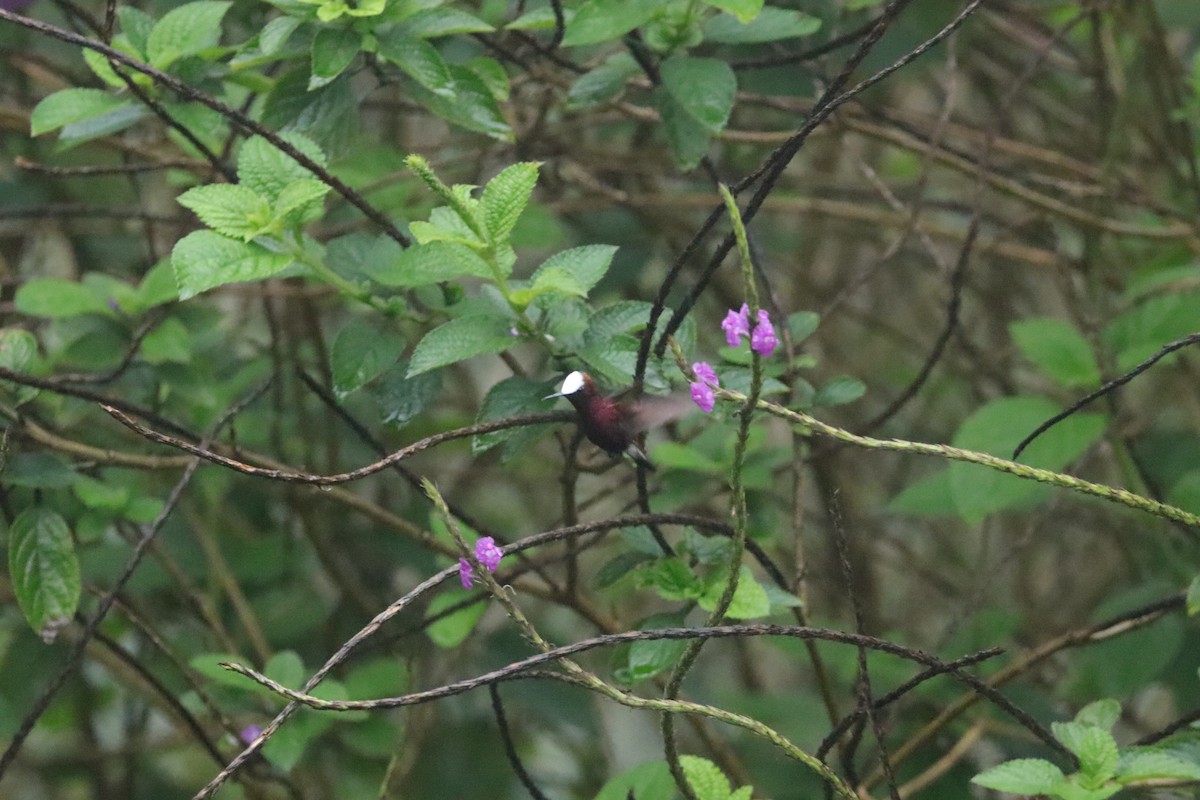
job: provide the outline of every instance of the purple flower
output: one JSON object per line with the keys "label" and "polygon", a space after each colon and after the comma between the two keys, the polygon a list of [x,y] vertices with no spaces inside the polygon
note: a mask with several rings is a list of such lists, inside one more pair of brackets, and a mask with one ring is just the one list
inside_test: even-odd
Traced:
{"label": "purple flower", "polygon": [[736,347],[740,344],[741,336],[750,334],[748,305],[744,303],[740,311],[729,310],[721,325],[725,333],[727,341],[730,347]]}
{"label": "purple flower", "polygon": [[715,399],[713,388],[719,386],[719,381],[711,365],[705,362],[695,362],[692,366],[692,370],[698,380],[691,383],[690,388],[692,400],[706,413],[710,413],[714,407]]}
{"label": "purple flower", "polygon": [[760,309],[758,313],[758,319],[751,335],[751,348],[756,352],[765,357],[770,356],[778,344],[775,332],[766,310]]}
{"label": "purple flower", "polygon": [[479,562],[490,572],[495,572],[498,567],[504,553],[495,544],[493,537],[481,537],[476,543],[475,548],[475,555]]}
{"label": "purple flower", "polygon": [[[475,544],[475,557],[488,572],[495,572],[498,567],[503,556],[502,550],[495,545],[494,537],[481,537]],[[468,590],[473,587],[473,573],[471,563],[465,558],[460,558],[458,565],[459,576],[463,587]]]}
{"label": "purple flower", "polygon": [[248,745],[252,744],[262,733],[263,729],[259,726],[255,724],[251,724],[242,729],[239,733],[239,738],[243,744]]}

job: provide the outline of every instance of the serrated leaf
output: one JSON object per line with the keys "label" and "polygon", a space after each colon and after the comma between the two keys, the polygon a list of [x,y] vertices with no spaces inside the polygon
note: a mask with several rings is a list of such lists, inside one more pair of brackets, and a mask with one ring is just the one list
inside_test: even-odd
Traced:
{"label": "serrated leaf", "polygon": [[615,556],[594,572],[591,581],[591,586],[597,590],[603,590],[630,576],[634,569],[645,563],[654,559],[656,555],[633,551],[626,551]]}
{"label": "serrated leaf", "polygon": [[283,188],[276,201],[273,211],[275,217],[282,220],[287,227],[296,226],[320,217],[322,209],[322,200],[331,188],[321,181],[314,178],[303,178],[292,182]]}
{"label": "serrated leaf", "polygon": [[730,793],[730,785],[728,780],[720,769],[712,762],[707,759],[690,755],[681,755],[680,764],[691,788],[700,800],[728,800]]}
{"label": "serrated leaf", "polygon": [[531,278],[534,288],[542,286],[555,288],[565,293],[585,296],[606,275],[618,247],[608,245],[587,245],[562,251],[553,255],[540,265]]}
{"label": "serrated leaf", "polygon": [[465,67],[450,65],[449,69],[453,81],[452,92],[448,94],[434,93],[420,86],[414,87],[414,94],[418,101],[432,112],[452,123],[465,129],[481,133],[504,142],[513,142],[513,133],[490,89],[475,73]]}
{"label": "serrated leaf", "polygon": [[1122,783],[1127,783],[1152,779],[1164,779],[1200,781],[1200,764],[1159,748],[1143,747],[1133,747],[1122,750],[1115,777]]}
{"label": "serrated leaf", "polygon": [[261,280],[276,274],[289,266],[292,260],[289,255],[271,252],[256,244],[243,242],[208,231],[196,231],[185,237],[176,244],[172,253],[172,263],[181,300],[185,300],[210,289],[230,283]]}
{"label": "serrated leaf", "polygon": [[[517,415],[551,411],[556,403],[554,398],[546,399],[547,385],[543,382],[515,376],[502,380],[490,388],[482,403],[476,419],[477,424]],[[550,430],[550,424],[500,430],[474,436],[472,440],[472,452],[479,454],[501,443],[517,440],[524,445],[532,442]]]}
{"label": "serrated leaf", "polygon": [[1066,781],[1062,771],[1052,763],[1041,759],[1016,759],[999,765],[974,777],[972,782],[984,787],[1021,795],[1048,794]]}
{"label": "serrated leaf", "polygon": [[704,29],[704,41],[725,44],[753,44],[807,36],[817,33],[822,24],[819,18],[797,10],[766,7],[751,21],[743,23],[730,14],[717,15],[706,22]]}
{"label": "serrated leaf", "polygon": [[401,249],[397,246],[387,259],[374,259],[364,264],[366,273],[376,282],[388,286],[411,288],[430,285],[467,276],[489,279],[493,277],[489,266],[473,249],[460,243],[441,240],[435,240]]}
{"label": "serrated leaf", "polygon": [[245,186],[229,184],[212,184],[192,188],[178,197],[178,202],[195,213],[206,225],[223,235],[248,241],[262,233],[270,220],[271,210],[267,200]]}
{"label": "serrated leaf", "polygon": [[378,381],[374,384],[374,393],[384,423],[397,427],[401,426],[417,416],[436,401],[442,391],[442,370],[432,370],[413,377],[407,377],[409,362],[401,361],[385,371]]}
{"label": "serrated leaf", "polygon": [[1099,385],[1101,374],[1091,346],[1079,331],[1065,321],[1047,317],[1022,320],[1011,324],[1009,328],[1014,341],[1025,357],[1035,364],[1049,377],[1067,388],[1091,388]]}
{"label": "serrated leaf", "polygon": [[41,278],[24,282],[16,292],[14,303],[17,310],[26,315],[59,319],[73,317],[91,313],[111,315],[112,311],[104,298],[93,287],[77,282],[54,278]]}
{"label": "serrated leaf", "polygon": [[148,39],[157,21],[145,12],[131,5],[119,5],[116,10],[116,14],[122,33],[126,37],[134,52],[132,54],[137,56],[140,60],[145,60]]}
{"label": "serrated leaf", "polygon": [[166,13],[150,32],[146,44],[146,56],[151,65],[161,70],[165,70],[180,58],[196,54],[219,43],[221,21],[233,3],[211,0],[200,0],[178,7]]}
{"label": "serrated leaf", "polygon": [[[486,603],[476,602],[453,612],[427,625],[425,629],[427,636],[438,646],[447,649],[455,647],[462,643],[473,629],[486,610]],[[427,620],[435,616],[473,596],[470,591],[463,589],[450,589],[439,594],[430,602],[426,615]]]}
{"label": "serrated leaf", "polygon": [[521,214],[528,203],[538,178],[540,162],[521,162],[509,166],[489,181],[485,187],[481,199],[481,207],[484,223],[494,243],[507,241]]}
{"label": "serrated leaf", "polygon": [[51,94],[38,103],[30,116],[30,135],[35,136],[72,124],[102,116],[129,104],[125,98],[113,95],[103,90],[87,88],[69,88]]}
{"label": "serrated leaf", "polygon": [[53,642],[59,632],[72,618],[78,605],[81,589],[80,568],[69,529],[65,520],[55,512],[41,507],[31,507],[24,510],[10,525],[8,535],[9,569],[13,591],[23,614],[31,626],[47,644]]}
{"label": "serrated leaf", "polygon": [[1111,730],[1121,716],[1121,705],[1115,700],[1106,698],[1089,703],[1076,714],[1074,721],[1082,724],[1094,726],[1107,731]]}
{"label": "serrated leaf", "polygon": [[510,331],[512,322],[506,317],[493,314],[477,314],[451,320],[426,334],[413,352],[408,373],[411,377],[432,369],[484,354],[501,352],[519,341]]}
{"label": "serrated leaf", "polygon": [[321,27],[314,36],[311,48],[311,73],[308,85],[310,90],[324,86],[336,79],[355,59],[362,47],[362,38],[353,28]]}
{"label": "serrated leaf", "polygon": [[672,99],[694,120],[710,133],[718,133],[725,127],[732,109],[737,87],[736,76],[728,63],[717,59],[674,56],[663,63],[661,69],[663,86]]}
{"label": "serrated leaf", "polygon": [[341,399],[377,377],[397,361],[405,348],[406,343],[404,339],[390,330],[382,330],[376,325],[363,319],[354,319],[340,330],[330,350],[330,364],[335,393]]}
{"label": "serrated leaf", "polygon": [[684,562],[677,557],[666,557],[648,565],[639,572],[639,578],[643,585],[650,586],[662,599],[670,601],[696,599],[703,593],[703,586],[700,580]]}
{"label": "serrated leaf", "polygon": [[463,10],[456,8],[432,8],[420,11],[406,18],[402,25],[402,32],[408,36],[423,38],[432,38],[457,34],[486,33],[495,30],[490,24]]}
{"label": "serrated leaf", "polygon": [[[725,617],[732,619],[749,619],[767,616],[770,612],[770,601],[762,587],[755,579],[751,571],[743,565],[739,572],[739,580]],[[707,611],[714,611],[724,591],[728,576],[724,570],[719,570],[710,577],[703,594],[698,600],[698,604]]]}
{"label": "serrated leaf", "polygon": [[642,301],[621,301],[599,309],[591,315],[585,335],[585,340],[589,343],[605,342],[620,334],[639,330],[647,324],[652,304]]}
{"label": "serrated leaf", "polygon": [[562,46],[579,46],[614,40],[649,21],[662,11],[664,3],[651,0],[588,0],[578,9],[565,30]]}
{"label": "serrated leaf", "polygon": [[[283,189],[295,181],[314,177],[311,172],[262,137],[256,136],[245,141],[241,146],[238,157],[238,175],[240,184],[267,198],[272,204],[278,200]],[[295,133],[281,134],[283,139],[320,166],[326,166],[326,159],[320,147],[305,136]]]}
{"label": "serrated leaf", "polygon": [[1115,774],[1119,756],[1116,742],[1108,731],[1091,725],[1078,722],[1053,723],[1052,728],[1056,738],[1079,758],[1080,764],[1079,780],[1084,787],[1090,789],[1099,788]]}
{"label": "serrated leaf", "polygon": [[378,50],[380,56],[395,65],[416,82],[436,95],[451,98],[454,90],[454,79],[448,65],[435,47],[423,39],[412,37],[386,37],[379,41]]}
{"label": "serrated leaf", "polygon": [[573,110],[588,108],[614,99],[621,91],[630,77],[640,72],[640,68],[634,58],[626,52],[621,52],[612,56],[599,66],[582,75],[574,81],[568,91],[566,109]]}

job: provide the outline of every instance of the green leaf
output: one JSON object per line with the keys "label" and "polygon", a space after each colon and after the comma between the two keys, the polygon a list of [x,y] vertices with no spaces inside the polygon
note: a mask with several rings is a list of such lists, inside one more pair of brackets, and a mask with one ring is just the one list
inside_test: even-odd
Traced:
{"label": "green leaf", "polygon": [[416,417],[437,400],[441,392],[443,374],[441,370],[428,371],[413,377],[407,375],[409,362],[401,361],[385,371],[380,379],[374,385],[374,393],[383,421],[393,426],[399,427]]}
{"label": "green leaf", "polygon": [[730,14],[722,14],[709,19],[704,26],[704,41],[725,44],[753,44],[807,36],[817,33],[822,24],[819,18],[797,10],[766,7],[752,21],[742,22]]}
{"label": "green leaf", "polygon": [[145,12],[131,5],[119,5],[116,10],[116,14],[122,33],[127,39],[133,50],[133,54],[144,61],[149,37],[155,26],[156,20]]}
{"label": "green leaf", "polygon": [[40,452],[18,453],[9,457],[0,476],[0,482],[10,486],[21,486],[40,489],[59,488],[69,486],[79,477],[69,462],[56,453],[45,451]]}
{"label": "green leaf", "polygon": [[72,146],[88,140],[110,135],[125,129],[149,115],[149,110],[140,103],[126,102],[117,108],[95,117],[69,124],[63,127],[60,133],[59,141],[62,146]]}
{"label": "green leaf", "polygon": [[685,171],[693,169],[707,153],[711,136],[707,128],[688,113],[674,98],[668,91],[660,87],[654,94],[655,101],[662,117],[666,134],[678,167]]}
{"label": "green leaf", "polygon": [[449,67],[437,49],[425,40],[413,37],[384,37],[379,43],[378,52],[381,57],[394,64],[416,82],[436,95],[452,99],[454,88],[454,79]]}
{"label": "green leaf", "polygon": [[1041,759],[1016,759],[1001,764],[974,777],[971,782],[984,787],[1020,795],[1049,794],[1066,780],[1062,771],[1052,763]]}
{"label": "green leaf", "polygon": [[1096,727],[1106,731],[1111,730],[1121,716],[1121,705],[1114,699],[1101,699],[1088,704],[1075,715],[1075,722]]}
{"label": "green leaf", "polygon": [[146,362],[152,364],[174,363],[189,364],[195,355],[193,348],[194,344],[193,338],[184,323],[175,317],[169,317],[147,335],[142,342],[141,355]]}
{"label": "green leaf", "polygon": [[[557,23],[554,9],[547,5],[528,11],[504,26],[506,30],[553,30]],[[569,22],[575,13],[573,9],[563,8],[562,10],[565,21]]]}
{"label": "green leaf", "polygon": [[1086,789],[1097,789],[1104,785],[1116,772],[1119,755],[1116,743],[1112,736],[1107,730],[1079,722],[1053,723],[1052,728],[1055,736],[1080,759],[1079,782]]}
{"label": "green leaf", "polygon": [[589,0],[578,9],[565,30],[562,46],[576,46],[592,44],[614,40],[649,21],[662,11],[664,3],[653,0]]}
{"label": "green leaf", "polygon": [[[683,640],[661,639],[633,641],[621,654],[620,663],[614,666],[614,676],[622,685],[631,686],[647,680],[671,668],[684,650],[687,643]],[[654,614],[637,624],[637,630],[651,630],[680,627],[684,625],[684,615],[680,613]]]}
{"label": "green leaf", "polygon": [[591,581],[591,585],[598,590],[606,589],[631,575],[636,568],[649,561],[654,560],[655,556],[641,552],[627,551],[619,554],[604,564],[594,572]]}
{"label": "green leaf", "polygon": [[[466,639],[488,607],[482,602],[475,602],[427,625],[425,629],[427,635],[438,646],[447,649],[456,647]],[[449,589],[438,595],[430,602],[425,619],[433,618],[446,610],[472,597],[472,592],[464,589]]]}
{"label": "green leaf", "polygon": [[56,512],[40,507],[30,507],[21,512],[11,524],[8,534],[9,571],[15,596],[25,618],[46,644],[52,643],[61,629],[71,621],[77,607],[81,591],[80,568],[69,529],[65,520]]}
{"label": "green leaf", "polygon": [[[266,198],[273,204],[278,200],[285,187],[298,180],[315,178],[311,172],[262,137],[256,136],[245,141],[240,148],[238,159],[238,175],[240,184]],[[287,133],[280,136],[287,142],[320,166],[326,166],[326,159],[320,147],[302,134]]]}
{"label": "green leaf", "polygon": [[511,87],[508,74],[503,65],[495,59],[484,56],[477,56],[461,65],[476,75],[489,90],[497,103],[507,102],[511,92]]}
{"label": "green leaf", "polygon": [[435,114],[464,129],[482,133],[498,140],[508,142],[513,141],[513,133],[489,87],[472,71],[464,67],[453,65],[448,67],[453,81],[450,93],[435,93],[419,86],[415,88],[414,94],[419,102]]}
{"label": "green leaf", "polygon": [[482,214],[487,229],[494,242],[506,242],[531,196],[537,181],[540,162],[520,162],[507,167],[487,183],[481,197]]}
{"label": "green leaf", "polygon": [[313,38],[311,49],[311,74],[308,85],[310,90],[325,86],[339,76],[355,59],[362,47],[362,38],[354,28],[321,27]]}
{"label": "green leaf", "polygon": [[[490,388],[484,399],[476,418],[477,424],[517,415],[551,411],[555,404],[554,398],[546,399],[547,385],[543,382],[515,376],[500,381]],[[501,430],[474,436],[472,440],[472,452],[479,454],[501,443],[512,442],[518,448],[523,448],[550,430],[552,425],[543,424]]]}
{"label": "green leaf", "polygon": [[667,557],[650,564],[638,572],[641,584],[651,587],[662,599],[669,601],[697,599],[704,591],[701,582],[687,565],[677,557]]}
{"label": "green leaf", "polygon": [[763,10],[764,0],[702,0],[705,4],[722,10],[736,17],[739,23],[744,25],[749,23],[757,17]]}
{"label": "green leaf", "polygon": [[146,55],[150,65],[164,71],[180,58],[196,54],[219,43],[221,21],[233,3],[210,0],[200,0],[176,8],[166,13],[155,25],[148,37],[146,45]]}
{"label": "green leaf", "polygon": [[404,339],[391,330],[381,330],[378,326],[367,320],[355,319],[342,328],[335,339],[330,352],[331,370],[335,393],[341,399],[377,377],[398,360],[406,345]]}
{"label": "green leaf", "polygon": [[291,16],[281,16],[268,21],[258,35],[258,42],[259,50],[265,55],[274,55],[280,51],[301,23],[299,18]]}
{"label": "green leaf", "polygon": [[387,286],[410,288],[430,285],[467,276],[491,279],[493,275],[487,263],[471,248],[456,242],[434,240],[402,249],[397,246],[388,248],[388,258],[372,251],[372,259],[364,264],[364,272],[377,282]]}
{"label": "green leaf", "polygon": [[1200,574],[1190,582],[1187,592],[1187,597],[1186,601],[1188,616],[1195,616],[1200,614]]}
{"label": "green leaf", "polygon": [[33,361],[38,349],[37,341],[33,334],[20,328],[2,328],[0,332],[0,365],[14,372],[24,372]]}
{"label": "green leaf", "polygon": [[493,26],[466,11],[456,8],[430,8],[418,12],[405,19],[401,28],[403,34],[410,37],[429,38],[460,34],[487,33],[495,30]]}
{"label": "green leaf", "polygon": [[541,286],[551,287],[568,294],[584,296],[606,275],[618,247],[608,245],[586,245],[559,252],[549,258],[538,267],[531,279],[535,288]]}
{"label": "green leaf", "polygon": [[194,187],[178,197],[178,202],[191,210],[208,226],[223,235],[248,241],[264,232],[271,219],[271,210],[267,200],[245,186],[228,184],[212,184]]}
{"label": "green leaf", "polygon": [[90,508],[113,513],[118,513],[125,509],[131,498],[131,491],[128,487],[111,484],[85,475],[79,475],[72,485],[72,489],[81,502]]}
{"label": "green leaf", "polygon": [[713,762],[700,757],[689,755],[681,755],[680,763],[689,785],[700,800],[728,800],[731,791],[729,781],[722,772]]}
{"label": "green leaf", "polygon": [[1101,375],[1091,346],[1079,331],[1065,321],[1047,317],[1040,317],[1015,322],[1010,325],[1010,332],[1015,343],[1025,357],[1035,364],[1048,376],[1067,388],[1092,388],[1099,384]]}
{"label": "green leaf", "polygon": [[732,109],[737,86],[736,76],[728,63],[717,59],[676,56],[664,62],[661,67],[663,86],[680,107],[694,120],[711,133],[718,133],[725,127]]}
{"label": "green leaf", "polygon": [[[958,447],[1008,458],[1019,440],[1058,410],[1050,401],[1039,397],[1007,397],[994,400],[970,416],[959,429],[951,442]],[[1041,501],[1047,496],[1049,487],[977,465],[955,462],[949,466],[950,489],[960,516],[974,525],[989,514],[1006,508],[1026,507]],[[1029,465],[1051,470],[1061,470],[1085,451],[1103,432],[1107,421],[1101,414],[1075,414],[1044,433],[1023,452],[1021,460]]]}
{"label": "green leaf", "polygon": [[59,319],[94,313],[108,315],[112,314],[106,299],[98,294],[94,288],[78,282],[54,278],[43,278],[28,281],[20,286],[14,298],[16,310],[26,315]]}
{"label": "green leaf", "polygon": [[510,333],[511,322],[508,318],[494,314],[476,314],[451,320],[426,334],[413,352],[408,373],[409,378],[432,369],[483,354],[500,352],[509,348],[519,340]]}
{"label": "green leaf", "polygon": [[69,88],[51,94],[38,103],[30,116],[30,135],[35,136],[57,129],[70,124],[92,119],[114,111],[129,104],[126,99],[109,93],[101,89],[81,88]]}
{"label": "green leaf", "polygon": [[627,52],[620,52],[608,58],[605,62],[576,79],[568,90],[566,105],[567,111],[588,108],[614,99],[622,90],[630,77],[639,73],[640,69],[635,59]]}
{"label": "green leaf", "polygon": [[866,390],[865,384],[857,378],[845,375],[834,377],[819,389],[812,400],[812,406],[835,406],[849,403],[863,396]]}
{"label": "green leaf", "polygon": [[1121,784],[1152,779],[1166,779],[1194,781],[1200,781],[1200,764],[1159,748],[1145,747],[1132,747],[1124,749],[1121,753],[1115,777]]}
{"label": "green leaf", "polygon": [[670,468],[710,475],[722,475],[727,471],[723,465],[702,453],[695,448],[681,443],[667,441],[658,443],[653,449],[651,456],[655,464],[662,469]]}
{"label": "green leaf", "polygon": [[659,760],[642,763],[608,780],[593,800],[628,800],[631,795],[638,800],[672,800],[679,795],[665,761]]}
{"label": "green leaf", "polygon": [[323,182],[314,178],[301,178],[290,183],[280,192],[273,210],[274,217],[282,222],[285,227],[291,228],[320,217],[322,209],[322,200],[330,190],[329,186]]}
{"label": "green leaf", "polygon": [[[767,616],[770,612],[770,600],[760,584],[755,579],[748,567],[742,566],[739,573],[739,580],[726,616],[731,619],[749,619]],[[699,605],[706,611],[714,611],[725,589],[728,576],[725,570],[718,570],[710,575],[703,594],[698,600]]]}
{"label": "green leaf", "polygon": [[292,262],[291,256],[271,252],[256,244],[242,242],[208,231],[195,231],[176,243],[172,255],[172,262],[181,300],[185,300],[206,291],[229,283],[262,280],[283,270]]}
{"label": "green leaf", "polygon": [[647,324],[652,304],[642,301],[621,301],[600,309],[591,315],[585,335],[585,339],[589,344],[609,341],[617,335],[639,330]]}

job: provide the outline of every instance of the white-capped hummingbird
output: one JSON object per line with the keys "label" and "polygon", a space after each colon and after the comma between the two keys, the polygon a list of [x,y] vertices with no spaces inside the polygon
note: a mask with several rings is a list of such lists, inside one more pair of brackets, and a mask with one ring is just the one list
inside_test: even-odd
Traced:
{"label": "white-capped hummingbird", "polygon": [[683,415],[688,409],[688,403],[680,397],[639,397],[627,398],[603,395],[591,376],[581,371],[575,371],[566,376],[559,391],[545,398],[564,397],[576,408],[579,426],[586,438],[611,456],[628,455],[636,462],[654,471],[654,465],[635,442],[636,436],[654,425],[666,423]]}

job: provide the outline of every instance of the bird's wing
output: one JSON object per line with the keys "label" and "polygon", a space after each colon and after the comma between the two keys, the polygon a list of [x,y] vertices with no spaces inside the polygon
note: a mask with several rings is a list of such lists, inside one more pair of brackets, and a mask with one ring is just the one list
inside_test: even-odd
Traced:
{"label": "bird's wing", "polygon": [[663,396],[655,395],[642,396],[635,404],[631,422],[632,432],[637,433],[672,422],[695,410],[697,408],[687,395],[677,393]]}

